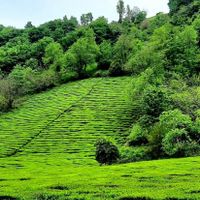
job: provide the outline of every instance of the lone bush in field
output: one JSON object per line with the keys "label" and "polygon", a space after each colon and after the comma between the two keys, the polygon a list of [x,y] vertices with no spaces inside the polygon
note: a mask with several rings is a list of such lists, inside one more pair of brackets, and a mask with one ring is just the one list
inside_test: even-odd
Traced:
{"label": "lone bush in field", "polygon": [[119,151],[117,147],[111,142],[104,139],[99,139],[96,143],[96,159],[101,165],[103,164],[107,164],[109,165],[115,163],[119,157]]}

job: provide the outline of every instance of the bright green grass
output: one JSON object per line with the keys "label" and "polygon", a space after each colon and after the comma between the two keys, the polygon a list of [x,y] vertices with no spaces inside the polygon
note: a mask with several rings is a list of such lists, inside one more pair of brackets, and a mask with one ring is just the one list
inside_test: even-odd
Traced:
{"label": "bright green grass", "polygon": [[62,199],[72,199],[99,200],[103,199],[107,200],[112,199],[122,199],[127,197],[134,199],[134,197],[148,197],[152,199],[200,199],[200,158],[193,158],[144,162],[130,164],[99,167],[97,164],[82,166],[70,163],[67,159],[67,156],[64,154],[56,157],[50,156],[47,157],[43,156],[24,156],[6,159],[1,159],[1,162],[5,168],[1,168],[0,196],[5,195],[20,197],[23,199],[36,199],[35,196],[40,193],[48,194],[49,196],[53,194],[58,196]]}
{"label": "bright green grass", "polygon": [[127,101],[127,87],[130,81],[130,77],[122,77],[120,78],[90,79],[67,84],[44,93],[30,97],[20,108],[0,117],[0,196],[7,196],[18,197],[22,199],[35,199],[40,194],[46,194],[45,199],[69,199],[74,200],[119,199],[123,200],[140,198],[163,199],[200,199],[200,158],[190,158],[184,159],[155,161],[121,165],[107,166],[99,167],[94,158],[94,144],[97,138],[106,136],[116,139],[119,143],[122,142],[131,124],[130,109]]}

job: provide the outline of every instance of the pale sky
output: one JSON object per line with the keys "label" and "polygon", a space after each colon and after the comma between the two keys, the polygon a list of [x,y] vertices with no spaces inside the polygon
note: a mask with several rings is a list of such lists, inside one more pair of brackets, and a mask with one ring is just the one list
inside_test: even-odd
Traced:
{"label": "pale sky", "polygon": [[[74,16],[80,18],[81,14],[89,12],[93,13],[94,19],[100,16],[104,16],[110,21],[119,19],[116,11],[116,5],[119,0],[0,0],[0,23],[6,26],[10,25],[19,28],[23,28],[27,21],[32,21],[33,25],[38,25],[48,21],[56,19],[61,18],[65,15],[69,16],[67,17]],[[124,0],[125,4],[129,4],[132,7],[137,6],[141,9],[148,11],[148,16],[152,16],[159,12],[163,12],[168,13],[168,5],[167,7],[168,0]]]}

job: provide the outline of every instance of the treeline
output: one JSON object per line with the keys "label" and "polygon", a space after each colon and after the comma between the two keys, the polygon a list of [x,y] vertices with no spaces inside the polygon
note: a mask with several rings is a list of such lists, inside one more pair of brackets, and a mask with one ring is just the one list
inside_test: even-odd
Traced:
{"label": "treeline", "polygon": [[92,13],[83,14],[80,19],[81,25],[75,17],[59,19],[45,23],[37,27],[33,26],[31,22],[27,23],[24,29],[18,29],[11,27],[0,26],[0,111],[7,111],[15,106],[15,100],[19,97],[28,94],[42,91],[55,86],[59,84],[78,79],[96,76],[120,75],[121,71],[116,62],[113,57],[121,46],[122,38],[118,42],[119,37],[129,31],[132,26],[139,26],[140,22],[145,19],[146,14],[138,8],[131,10],[129,6],[125,9],[123,0],[118,2],[117,9],[119,16],[119,22],[108,23],[107,19],[103,17],[93,20]]}

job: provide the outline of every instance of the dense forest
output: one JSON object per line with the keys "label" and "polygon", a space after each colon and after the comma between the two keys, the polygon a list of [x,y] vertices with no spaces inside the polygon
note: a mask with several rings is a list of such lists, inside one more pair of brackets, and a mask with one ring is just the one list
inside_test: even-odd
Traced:
{"label": "dense forest", "polygon": [[[24,29],[0,26],[0,109],[1,113],[9,111],[19,105],[25,95],[37,93],[70,81],[94,77],[123,76],[133,76],[129,91],[128,100],[132,109],[132,120],[133,124],[120,150],[109,141],[101,140],[97,142],[97,160],[101,163],[111,164],[120,158],[120,162],[124,162],[153,159],[168,157],[179,157],[199,155],[200,151],[200,26],[200,0],[169,0],[170,14],[160,13],[153,17],[147,19],[147,12],[136,7],[132,9],[121,0],[119,0],[116,7],[120,20],[109,23],[105,17],[100,17],[94,20],[91,12],[81,15],[80,22],[74,17],[66,17],[48,22],[37,27],[28,22]],[[101,152],[104,147],[109,151]]]}

